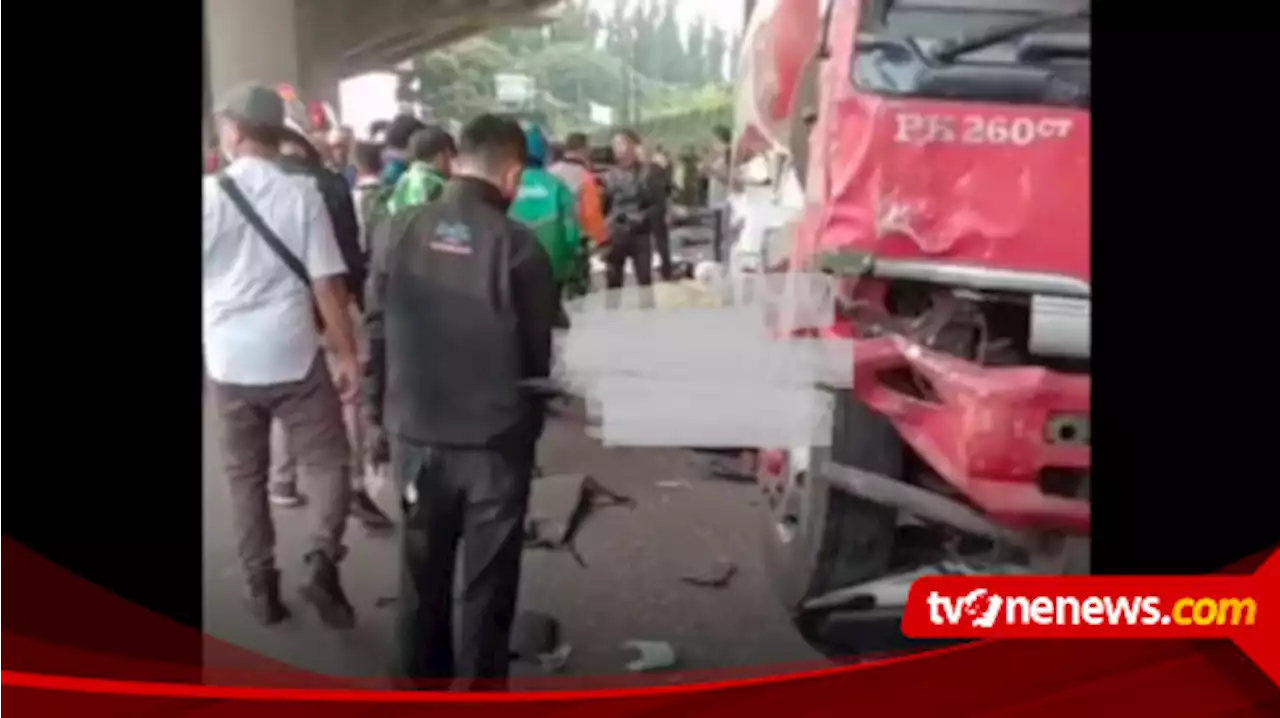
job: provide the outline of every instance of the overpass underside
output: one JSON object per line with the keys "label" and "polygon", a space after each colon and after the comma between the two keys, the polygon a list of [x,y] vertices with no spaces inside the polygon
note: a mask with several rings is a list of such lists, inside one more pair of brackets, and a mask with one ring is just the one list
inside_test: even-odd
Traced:
{"label": "overpass underside", "polygon": [[498,26],[545,23],[559,0],[204,0],[205,28],[206,115],[221,92],[239,83],[252,80],[270,84],[289,83],[299,88],[305,97],[337,104],[337,84],[344,78],[376,70],[390,68],[412,54],[453,42]]}

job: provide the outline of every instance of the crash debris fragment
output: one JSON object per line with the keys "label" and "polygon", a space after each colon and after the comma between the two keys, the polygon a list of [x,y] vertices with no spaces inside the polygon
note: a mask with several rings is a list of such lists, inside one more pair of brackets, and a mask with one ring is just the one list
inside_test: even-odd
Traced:
{"label": "crash debris fragment", "polygon": [[522,611],[517,614],[512,626],[509,648],[511,657],[517,660],[541,663],[541,656],[554,653],[560,646],[560,627],[558,621],[553,617],[544,613],[533,611]]}
{"label": "crash debris fragment", "polygon": [[683,479],[677,479],[675,480],[668,480],[658,481],[656,485],[660,488],[669,489],[682,489],[691,488],[692,484],[688,481]]}
{"label": "crash debris fragment", "polygon": [[687,575],[680,577],[680,581],[687,584],[700,587],[718,589],[726,587],[736,575],[738,571],[737,565],[731,562],[719,560],[705,571],[695,574]]}
{"label": "crash debris fragment", "polygon": [[[587,567],[574,543],[578,533],[595,509],[610,506],[636,507],[633,499],[610,490],[588,475],[546,476],[537,485],[538,490],[546,489],[551,498],[560,498],[553,510],[559,516],[555,518],[526,520],[524,546],[528,549],[553,550],[566,550],[580,566]],[[566,482],[577,485],[568,491],[562,486]]]}
{"label": "crash debris fragment", "polygon": [[676,665],[677,659],[674,649],[669,643],[660,641],[631,640],[623,643],[623,648],[635,650],[639,653],[639,657],[626,664],[626,669],[630,672],[643,672],[671,668]]}
{"label": "crash debris fragment", "polygon": [[567,664],[572,654],[572,649],[570,645],[566,643],[561,643],[557,648],[550,652],[538,655],[538,661],[542,670],[547,673],[554,674],[562,672]]}

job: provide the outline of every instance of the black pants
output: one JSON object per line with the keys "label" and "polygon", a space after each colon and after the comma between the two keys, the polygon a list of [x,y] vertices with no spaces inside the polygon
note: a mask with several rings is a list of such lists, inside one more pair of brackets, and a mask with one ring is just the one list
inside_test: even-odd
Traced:
{"label": "black pants", "polygon": [[[396,440],[392,458],[397,484],[402,490],[404,512],[400,598],[398,602],[397,637],[401,677],[411,680],[461,679],[454,689],[501,689],[509,673],[509,645],[519,583],[523,535],[532,471],[532,452],[416,445]],[[456,567],[460,563],[461,578],[459,644],[454,647],[453,604]]]}
{"label": "black pants", "polygon": [[673,273],[669,228],[666,221],[667,209],[665,205],[655,211],[655,218],[652,225],[654,248],[659,258],[659,275],[663,281],[671,281]]}
{"label": "black pants", "polygon": [[[605,257],[606,269],[606,287],[610,290],[620,290],[625,282],[625,264],[630,260],[638,286],[648,289],[653,283],[652,263],[653,253],[652,238],[648,232],[640,233],[616,232],[610,235],[610,244]],[[611,307],[618,306],[620,292],[612,291],[607,294],[607,304]],[[641,290],[641,306],[652,306],[652,292]]]}

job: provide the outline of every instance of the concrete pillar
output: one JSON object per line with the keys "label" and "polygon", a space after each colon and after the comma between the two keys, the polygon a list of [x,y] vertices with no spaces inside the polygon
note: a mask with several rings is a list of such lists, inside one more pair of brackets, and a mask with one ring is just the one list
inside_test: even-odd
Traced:
{"label": "concrete pillar", "polygon": [[296,13],[297,0],[205,0],[205,24],[208,46],[207,63],[210,89],[215,102],[227,90],[243,82],[256,81],[271,85],[286,82],[297,85],[301,82],[304,66],[299,48],[299,28]]}

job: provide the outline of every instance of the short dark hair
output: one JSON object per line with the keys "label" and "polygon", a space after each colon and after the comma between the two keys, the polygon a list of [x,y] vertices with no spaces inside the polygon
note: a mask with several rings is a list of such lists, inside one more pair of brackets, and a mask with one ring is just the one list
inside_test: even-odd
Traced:
{"label": "short dark hair", "polygon": [[376,173],[381,171],[383,165],[382,156],[382,145],[371,142],[356,142],[353,149],[353,160],[356,167],[361,171],[367,173]]}
{"label": "short dark hair", "polygon": [[398,150],[408,150],[411,137],[420,130],[425,129],[426,125],[412,115],[402,114],[394,118],[387,128],[385,141],[388,147]]}
{"label": "short dark hair", "polygon": [[484,114],[475,118],[463,127],[460,137],[459,148],[460,155],[471,159],[484,168],[495,172],[512,163],[524,165],[526,151],[526,140],[524,131],[516,121],[498,115]]}
{"label": "short dark hair", "polygon": [[640,135],[634,130],[627,128],[616,130],[613,137],[621,137],[626,139],[633,144],[643,144]]}
{"label": "short dark hair", "polygon": [[587,134],[579,132],[574,132],[567,135],[565,139],[564,148],[567,151],[580,151],[588,148],[589,142]]}
{"label": "short dark hair", "polygon": [[730,129],[723,125],[718,125],[712,128],[712,132],[713,136],[720,141],[727,144],[731,141],[732,135]]}
{"label": "short dark hair", "polygon": [[286,140],[286,131],[279,126],[271,125],[262,125],[240,122],[236,122],[237,127],[242,138],[255,143],[267,146],[277,146]]}
{"label": "short dark hair", "polygon": [[412,158],[419,161],[428,162],[443,154],[453,155],[457,153],[456,145],[452,136],[442,127],[431,125],[414,133],[409,142],[409,151]]}

